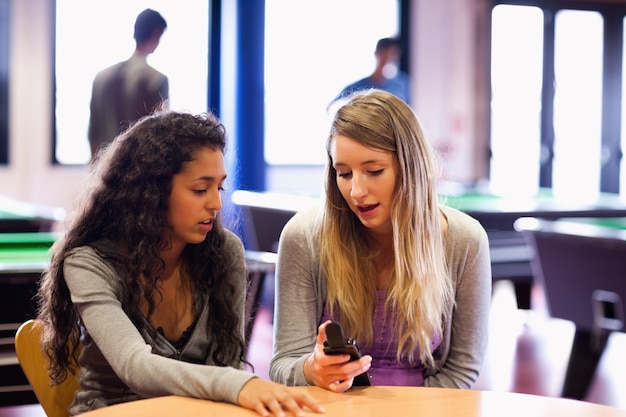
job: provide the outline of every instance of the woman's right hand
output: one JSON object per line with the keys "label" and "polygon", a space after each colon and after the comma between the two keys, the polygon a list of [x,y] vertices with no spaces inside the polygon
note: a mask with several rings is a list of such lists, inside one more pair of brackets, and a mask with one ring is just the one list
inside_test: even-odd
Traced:
{"label": "woman's right hand", "polygon": [[295,416],[301,417],[305,416],[304,408],[307,407],[312,411],[318,413],[325,413],[324,409],[316,400],[306,393],[296,387],[290,387],[277,383],[257,378],[253,378],[244,385],[239,394],[237,401],[240,406],[256,411],[260,415],[264,417],[282,417],[286,416],[288,412]]}
{"label": "woman's right hand", "polygon": [[307,380],[311,385],[315,385],[329,390],[335,392],[344,392],[351,388],[355,377],[363,372],[367,372],[370,368],[372,359],[370,355],[364,355],[359,359],[354,361],[350,361],[350,355],[326,355],[324,352],[324,342],[326,339],[326,333],[325,329],[330,321],[320,324],[315,348],[313,353],[309,355],[304,364],[304,373]]}

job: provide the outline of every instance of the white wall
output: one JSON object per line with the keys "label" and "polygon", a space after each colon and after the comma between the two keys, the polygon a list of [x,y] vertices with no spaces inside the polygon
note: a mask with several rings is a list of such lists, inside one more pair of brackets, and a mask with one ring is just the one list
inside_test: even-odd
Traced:
{"label": "white wall", "polygon": [[[10,154],[11,166],[0,168],[0,194],[35,203],[61,207],[70,210],[87,172],[87,167],[69,167],[53,166],[49,163],[51,151],[50,122],[52,88],[50,72],[52,61],[50,16],[52,5],[50,0],[20,0],[13,2],[11,36],[9,118]],[[476,67],[474,60],[475,6],[481,0],[413,0],[412,14],[413,26],[412,76],[414,80],[412,101],[428,136],[435,145],[450,147],[452,151],[446,163],[445,173],[448,179],[467,181],[475,180],[475,166],[476,140],[473,136],[475,116],[474,82]],[[270,190],[315,194],[320,193],[323,167],[270,167],[267,185]],[[80,54],[77,50],[77,65],[80,65]]]}
{"label": "white wall", "polygon": [[475,34],[475,25],[476,0],[452,0],[436,1],[423,0],[415,1],[412,10],[413,31],[412,37],[415,48],[411,56],[411,67],[416,69],[414,88],[414,97],[415,109],[431,142],[443,152],[444,174],[448,180],[473,181],[477,169],[474,165],[475,140],[474,135],[476,116],[474,83],[476,67]]}

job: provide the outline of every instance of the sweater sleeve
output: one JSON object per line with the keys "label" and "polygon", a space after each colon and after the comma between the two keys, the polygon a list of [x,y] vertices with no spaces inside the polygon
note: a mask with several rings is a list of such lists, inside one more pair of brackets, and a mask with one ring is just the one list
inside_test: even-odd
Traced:
{"label": "sweater sleeve", "polygon": [[439,369],[432,375],[425,379],[425,386],[456,388],[471,388],[478,378],[483,361],[487,345],[492,282],[488,237],[485,231],[477,221],[463,213],[456,211],[448,212],[449,224],[448,263],[450,276],[454,284],[455,299],[451,309],[451,319],[446,328],[446,334],[443,339],[443,355],[438,361]]}
{"label": "sweater sleeve", "polygon": [[[234,368],[190,363],[152,353],[151,348],[123,310],[117,294],[117,276],[114,270],[91,249],[85,248],[74,252],[64,263],[65,279],[70,290],[72,300],[80,315],[83,324],[104,359],[120,380],[135,393],[148,397],[174,394],[184,396],[228,402],[236,404],[239,391],[254,375]],[[240,244],[240,256],[243,263],[243,248]],[[111,378],[103,369],[103,379]],[[90,380],[98,380],[97,375],[90,375]],[[92,357],[99,356],[94,349]],[[85,372],[97,372],[92,369]],[[238,272],[243,272],[243,266]]]}
{"label": "sweater sleeve", "polygon": [[296,214],[285,226],[280,236],[276,274],[274,333],[274,351],[270,366],[270,377],[273,381],[292,386],[308,385],[304,373],[304,362],[308,354],[313,352],[316,340],[318,323],[321,317],[324,298],[319,263],[319,246],[315,210]]}

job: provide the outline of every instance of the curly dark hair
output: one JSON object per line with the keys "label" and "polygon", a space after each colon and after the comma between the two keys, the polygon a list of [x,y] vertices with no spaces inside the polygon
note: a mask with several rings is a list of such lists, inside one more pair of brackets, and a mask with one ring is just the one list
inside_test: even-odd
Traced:
{"label": "curly dark hair", "polygon": [[[155,309],[154,296],[158,291],[156,280],[166,266],[159,252],[170,244],[162,240],[173,176],[182,170],[185,164],[193,160],[198,150],[205,148],[225,152],[226,142],[224,127],[215,116],[209,113],[194,115],[182,112],[162,111],[139,120],[101,152],[91,167],[90,182],[81,201],[83,206],[75,210],[67,226],[67,233],[53,246],[50,266],[44,273],[37,293],[38,317],[44,324],[43,347],[50,361],[49,374],[55,384],[64,381],[69,372],[75,374],[81,329],[79,316],[70,298],[70,293],[64,278],[63,265],[65,259],[74,248],[88,245],[114,266],[122,286],[121,303],[123,309],[139,330],[145,325],[139,307],[145,301],[148,305],[148,320]],[[244,360],[244,342],[239,334],[231,330],[239,327],[241,318],[233,309],[236,288],[221,278],[232,266],[232,255],[224,251],[224,227],[218,216],[213,229],[201,244],[187,245],[182,255],[188,271],[193,290],[195,311],[199,312],[207,296],[211,305],[212,315],[208,327],[216,336],[213,361],[220,366]],[[155,329],[150,329],[154,338]]]}

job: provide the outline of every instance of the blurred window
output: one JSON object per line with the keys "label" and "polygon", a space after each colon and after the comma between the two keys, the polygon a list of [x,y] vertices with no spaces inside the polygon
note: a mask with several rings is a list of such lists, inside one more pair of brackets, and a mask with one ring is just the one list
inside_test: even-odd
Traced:
{"label": "blurred window", "polygon": [[399,36],[399,0],[320,0],[305,2],[289,0],[266,0],[265,45],[265,159],[268,164],[280,165],[309,164],[326,164],[325,140],[328,133],[329,121],[327,109],[330,103],[345,86],[370,74],[375,67],[374,50],[378,38]]}
{"label": "blurred window", "polygon": [[620,115],[614,116],[623,99],[623,64],[624,26],[623,19],[626,9],[623,5],[601,5],[596,2],[578,2],[574,10],[572,3],[557,0],[545,6],[526,5],[499,0],[492,10],[491,59],[491,143],[490,184],[494,192],[502,194],[515,193],[533,194],[541,187],[551,188],[555,194],[580,199],[594,199],[600,191],[616,193],[624,189],[624,162],[619,160],[625,141]]}

